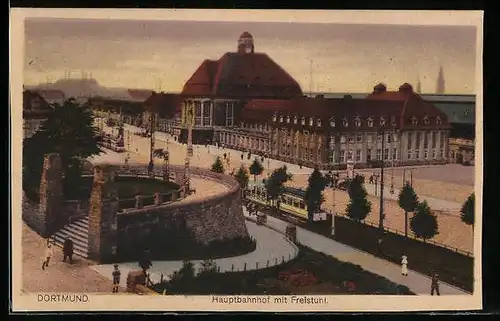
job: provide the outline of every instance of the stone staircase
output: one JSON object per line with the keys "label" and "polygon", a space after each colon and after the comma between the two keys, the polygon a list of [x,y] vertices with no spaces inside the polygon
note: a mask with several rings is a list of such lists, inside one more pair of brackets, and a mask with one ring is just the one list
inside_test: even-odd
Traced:
{"label": "stone staircase", "polygon": [[88,216],[80,219],[76,220],[69,224],[65,226],[51,237],[52,241],[59,247],[63,247],[64,240],[69,237],[73,241],[74,247],[74,254],[87,260],[88,256]]}

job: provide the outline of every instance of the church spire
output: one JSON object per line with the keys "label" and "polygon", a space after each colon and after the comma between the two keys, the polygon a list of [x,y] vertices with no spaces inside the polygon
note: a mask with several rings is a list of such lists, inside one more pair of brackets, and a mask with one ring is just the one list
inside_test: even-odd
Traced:
{"label": "church spire", "polygon": [[441,65],[440,67],[437,81],[436,92],[438,94],[444,94],[445,92],[445,83],[443,67]]}
{"label": "church spire", "polygon": [[421,94],[421,83],[419,77],[417,80],[417,84],[416,91],[418,94]]}

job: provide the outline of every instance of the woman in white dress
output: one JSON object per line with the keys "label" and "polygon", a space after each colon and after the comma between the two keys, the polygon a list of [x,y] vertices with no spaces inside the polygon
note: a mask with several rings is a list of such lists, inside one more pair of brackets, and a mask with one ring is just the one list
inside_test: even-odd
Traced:
{"label": "woman in white dress", "polygon": [[401,265],[402,271],[402,275],[406,276],[408,275],[408,271],[407,267],[408,263],[407,256],[403,255],[402,258]]}

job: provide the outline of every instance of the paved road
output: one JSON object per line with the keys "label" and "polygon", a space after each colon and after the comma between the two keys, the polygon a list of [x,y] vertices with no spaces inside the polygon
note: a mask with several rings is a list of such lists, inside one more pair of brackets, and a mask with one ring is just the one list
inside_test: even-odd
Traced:
{"label": "paved road", "polygon": [[[370,254],[358,250],[299,227],[297,227],[297,238],[300,243],[310,247],[315,250],[328,254],[342,261],[359,265],[364,269],[373,273],[384,277],[398,284],[406,285],[413,292],[419,295],[430,295],[430,286],[431,282],[430,278],[417,272],[410,270],[408,272],[408,276],[401,275],[401,267],[388,261],[376,257]],[[440,287],[441,295],[453,295],[468,294],[466,292],[445,283],[441,282]],[[267,216],[267,225],[278,230],[285,231],[287,223],[271,216]],[[409,262],[408,266],[411,268],[411,262],[412,258],[408,258]],[[244,215],[249,215],[246,211]]]}
{"label": "paved road", "polygon": [[[284,235],[274,230],[264,226],[259,226],[252,222],[246,221],[247,228],[250,235],[254,237],[257,241],[257,247],[255,251],[242,255],[233,257],[217,259],[215,261],[221,272],[227,272],[232,270],[232,266],[234,266],[234,271],[242,271],[246,265],[246,270],[251,270],[265,268],[269,260],[269,266],[273,266],[282,263],[283,258],[285,262],[296,257],[298,253],[298,248],[287,240],[285,239]],[[159,282],[162,273],[166,279],[175,271],[179,270],[182,266],[182,261],[152,261],[153,265],[150,271],[150,277],[153,282]],[[126,276],[130,271],[139,270],[137,262],[129,262],[127,263],[120,263],[120,269],[124,277],[121,278],[121,285],[126,287]],[[90,267],[108,279],[112,279],[111,275],[113,268],[112,264],[98,265]],[[199,267],[200,260],[193,260],[196,269]]]}

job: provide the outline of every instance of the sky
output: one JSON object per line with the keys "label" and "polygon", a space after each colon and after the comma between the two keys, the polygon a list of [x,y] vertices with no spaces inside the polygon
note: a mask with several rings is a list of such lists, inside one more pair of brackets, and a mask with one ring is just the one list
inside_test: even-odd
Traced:
{"label": "sky", "polygon": [[204,59],[219,59],[224,53],[236,51],[238,38],[242,32],[247,31],[253,35],[256,52],[265,52],[299,82],[305,93],[310,92],[371,92],[375,84],[383,82],[391,89],[396,89],[405,81],[416,87],[417,79],[421,82],[422,93],[435,93],[439,66],[443,67],[445,79],[445,93],[450,94],[471,94],[475,92],[476,28],[472,26],[351,25],[328,23],[249,22],[167,21],[57,19],[28,18],[25,24],[25,59],[24,84],[31,85],[63,78],[66,70],[70,72],[72,77],[81,77],[82,71],[96,79],[102,86],[151,89],[169,92],[178,92]]}

